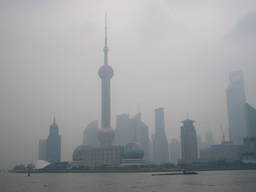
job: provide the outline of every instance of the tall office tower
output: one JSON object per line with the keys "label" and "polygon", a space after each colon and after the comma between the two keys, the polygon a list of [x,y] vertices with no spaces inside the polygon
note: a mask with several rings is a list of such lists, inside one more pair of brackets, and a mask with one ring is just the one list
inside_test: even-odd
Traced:
{"label": "tall office tower", "polygon": [[216,144],[214,142],[213,136],[213,132],[209,130],[206,132],[205,131],[205,136],[206,140],[205,144],[205,148],[211,148],[211,144],[212,145]]}
{"label": "tall office tower", "polygon": [[47,140],[44,140],[40,139],[39,142],[39,147],[38,160],[46,160],[46,148]]}
{"label": "tall office tower", "polygon": [[136,142],[140,144],[144,150],[144,158],[146,162],[149,162],[149,143],[148,128],[141,120],[141,113],[137,113],[136,115],[129,120],[129,129],[131,132],[131,136],[132,142]]}
{"label": "tall office tower", "polygon": [[129,118],[130,120],[129,114],[123,114],[121,115],[117,115],[116,122],[115,139],[114,143],[115,145],[124,146],[128,144],[130,142],[134,142],[136,141],[132,141],[131,132],[129,128]]}
{"label": "tall office tower", "polygon": [[173,138],[170,144],[170,162],[177,165],[178,163],[178,161],[181,157],[181,145],[179,141],[177,139]]}
{"label": "tall office tower", "polygon": [[101,129],[97,132],[97,137],[101,144],[101,146],[111,146],[113,141],[115,137],[115,133],[113,129],[111,128],[110,123],[111,118],[109,117],[111,116],[110,111],[110,80],[113,76],[114,72],[112,68],[108,64],[108,52],[109,50],[107,46],[107,18],[105,18],[105,46],[103,50],[104,52],[104,65],[99,68],[98,74],[102,81],[102,98],[101,109]]}
{"label": "tall office tower", "polygon": [[52,125],[50,126],[49,135],[47,139],[46,150],[46,160],[51,163],[53,163],[60,162],[61,156],[61,136],[59,134],[59,128],[57,124],[55,123],[55,119],[54,117],[54,121]]}
{"label": "tall office tower", "polygon": [[230,135],[230,141],[233,141],[234,144],[238,144],[238,145],[243,143],[243,137],[247,136],[246,126],[245,113],[244,106],[246,102],[245,91],[244,86],[244,82],[243,78],[242,71],[237,71],[229,74],[229,80],[230,84],[226,91],[227,104],[228,114],[229,125]]}
{"label": "tall office tower", "polygon": [[158,108],[156,109],[155,110],[155,137],[153,141],[153,159],[154,163],[161,164],[169,162],[169,157],[168,142],[165,134],[164,115],[164,108]]}
{"label": "tall office tower", "polygon": [[84,145],[88,145],[92,147],[100,146],[98,145],[100,144],[99,141],[97,139],[97,134],[99,130],[98,123],[98,121],[96,120],[88,124],[88,125],[83,134],[83,143]]}
{"label": "tall office tower", "polygon": [[244,148],[243,159],[248,160],[256,160],[256,109],[246,103],[245,105],[245,109],[246,123],[248,135],[244,139]]}
{"label": "tall office tower", "polygon": [[198,159],[197,142],[197,137],[195,128],[193,125],[193,124],[195,121],[188,119],[187,119],[183,121],[182,120],[183,126],[181,126],[181,146],[182,158],[182,162],[193,162],[197,160]]}

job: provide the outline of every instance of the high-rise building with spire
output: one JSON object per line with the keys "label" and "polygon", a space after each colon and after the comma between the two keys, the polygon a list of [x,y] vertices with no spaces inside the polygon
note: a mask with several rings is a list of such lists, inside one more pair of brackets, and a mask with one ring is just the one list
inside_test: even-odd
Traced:
{"label": "high-rise building with spire", "polygon": [[233,141],[234,144],[239,145],[243,144],[243,138],[248,135],[247,134],[246,126],[245,111],[244,106],[246,102],[246,98],[245,93],[243,76],[242,71],[237,71],[229,74],[229,80],[230,84],[226,91],[227,106],[228,112],[229,127],[230,135],[230,141]]}
{"label": "high-rise building with spire", "polygon": [[198,157],[197,144],[197,137],[195,128],[193,124],[195,121],[188,119],[187,119],[183,121],[182,120],[183,126],[181,126],[181,146],[182,158],[182,162],[193,162],[197,161]]}
{"label": "high-rise building with spire", "polygon": [[46,150],[46,160],[51,163],[53,163],[60,162],[61,158],[61,136],[59,134],[59,128],[57,124],[55,122],[55,118],[54,116],[54,121],[52,125],[50,127],[49,131],[49,135],[47,139]]}
{"label": "high-rise building with spire", "polygon": [[101,144],[101,146],[111,146],[113,141],[115,137],[115,133],[113,129],[111,127],[111,122],[110,124],[111,119],[110,104],[110,80],[113,76],[114,72],[111,66],[108,65],[108,52],[109,50],[107,46],[107,17],[105,17],[105,46],[103,50],[104,52],[104,65],[99,68],[98,74],[102,81],[102,89],[101,94],[102,92],[101,101],[101,129],[97,132],[97,137]]}

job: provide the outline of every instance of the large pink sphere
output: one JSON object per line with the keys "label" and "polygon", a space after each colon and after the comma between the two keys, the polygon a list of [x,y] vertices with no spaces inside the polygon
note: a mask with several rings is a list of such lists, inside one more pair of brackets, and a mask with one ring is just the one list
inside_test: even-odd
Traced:
{"label": "large pink sphere", "polygon": [[111,128],[102,128],[98,131],[97,136],[97,137],[100,142],[100,143],[105,144],[105,143],[110,144],[114,141],[115,137],[115,133],[113,129]]}
{"label": "large pink sphere", "polygon": [[114,72],[111,66],[107,65],[104,65],[100,67],[98,71],[99,77],[102,79],[111,79],[113,76]]}

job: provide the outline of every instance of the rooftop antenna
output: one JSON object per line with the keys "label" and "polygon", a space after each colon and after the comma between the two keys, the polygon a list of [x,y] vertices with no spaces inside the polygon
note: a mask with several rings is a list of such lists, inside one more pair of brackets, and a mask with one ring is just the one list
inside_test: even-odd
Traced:
{"label": "rooftop antenna", "polygon": [[55,122],[55,115],[54,117],[54,124]]}
{"label": "rooftop antenna", "polygon": [[188,112],[188,108],[187,110],[187,120],[189,116]]}
{"label": "rooftop antenna", "polygon": [[138,113],[140,113],[140,105],[138,105]]}
{"label": "rooftop antenna", "polygon": [[91,122],[91,118],[89,114],[89,125]]}

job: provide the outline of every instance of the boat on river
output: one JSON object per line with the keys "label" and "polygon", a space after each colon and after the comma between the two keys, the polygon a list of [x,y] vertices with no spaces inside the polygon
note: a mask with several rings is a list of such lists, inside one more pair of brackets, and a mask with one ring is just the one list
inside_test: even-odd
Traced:
{"label": "boat on river", "polygon": [[176,172],[162,173],[152,174],[152,176],[158,176],[173,175],[196,175],[199,173],[195,172],[188,171],[184,171],[182,172]]}

